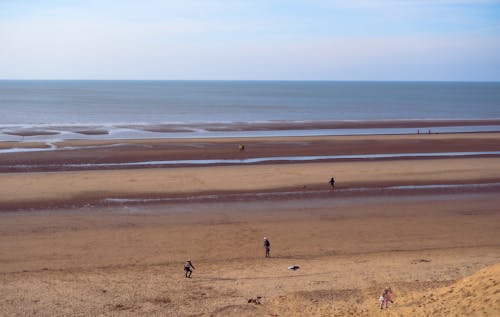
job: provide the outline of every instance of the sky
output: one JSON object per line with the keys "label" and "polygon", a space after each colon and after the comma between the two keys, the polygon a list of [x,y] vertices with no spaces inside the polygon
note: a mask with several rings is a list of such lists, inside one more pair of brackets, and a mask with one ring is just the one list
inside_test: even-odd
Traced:
{"label": "sky", "polygon": [[346,0],[342,1],[312,0],[180,0],[176,1],[158,0],[0,0],[0,79],[136,79],[197,80],[361,80],[500,81],[500,0]]}

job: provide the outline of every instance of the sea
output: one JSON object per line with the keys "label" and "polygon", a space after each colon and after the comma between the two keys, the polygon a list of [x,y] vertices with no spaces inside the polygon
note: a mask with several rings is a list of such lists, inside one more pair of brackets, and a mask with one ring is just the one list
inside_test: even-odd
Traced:
{"label": "sea", "polygon": [[[230,136],[345,134],[380,133],[404,133],[409,131],[400,128],[358,129],[271,129],[248,129],[228,128],[223,131],[207,131],[203,125],[214,123],[231,125],[237,123],[267,123],[349,121],[439,120],[483,120],[500,119],[500,82],[354,82],[332,81],[159,81],[29,80],[0,80],[0,141],[94,138],[99,139],[113,138]],[[433,127],[435,132],[494,131],[500,131],[500,126],[491,124],[486,126],[446,127]],[[147,129],[155,125],[184,127],[181,129]],[[32,130],[38,133],[25,133]]]}

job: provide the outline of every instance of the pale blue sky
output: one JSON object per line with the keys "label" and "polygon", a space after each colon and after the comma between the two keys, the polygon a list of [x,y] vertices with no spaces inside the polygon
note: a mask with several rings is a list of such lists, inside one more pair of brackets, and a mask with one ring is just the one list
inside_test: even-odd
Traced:
{"label": "pale blue sky", "polygon": [[270,0],[181,0],[177,1],[145,0],[85,0],[0,0],[0,78],[7,79],[181,79],[378,80],[468,80],[479,81],[500,80],[500,0],[355,0],[347,1],[307,0],[274,1]]}

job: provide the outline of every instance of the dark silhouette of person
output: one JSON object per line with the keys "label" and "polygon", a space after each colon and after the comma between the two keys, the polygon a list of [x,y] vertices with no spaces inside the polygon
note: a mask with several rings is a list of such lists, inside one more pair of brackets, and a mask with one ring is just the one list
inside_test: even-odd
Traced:
{"label": "dark silhouette of person", "polygon": [[335,183],[335,181],[333,177],[332,177],[329,182],[329,183],[331,187],[331,189],[334,189]]}
{"label": "dark silhouette of person", "polygon": [[187,260],[184,265],[185,277],[190,278],[191,278],[192,271],[191,268],[194,269],[196,269],[195,268],[192,263],[191,260]]}
{"label": "dark silhouette of person", "polygon": [[270,257],[270,244],[271,246],[270,242],[267,237],[264,237],[264,241],[265,255],[266,259],[268,257]]}

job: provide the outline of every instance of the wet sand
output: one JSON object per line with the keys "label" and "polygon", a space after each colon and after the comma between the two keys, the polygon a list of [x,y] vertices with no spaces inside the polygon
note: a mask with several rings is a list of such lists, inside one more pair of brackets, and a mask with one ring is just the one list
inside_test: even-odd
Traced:
{"label": "wet sand", "polygon": [[[494,183],[500,183],[500,157],[478,157],[464,158],[397,159],[166,168],[62,171],[47,170],[0,174],[0,315],[11,316],[245,316],[372,316],[378,313],[377,299],[385,285],[395,290],[395,302],[383,315],[450,315],[451,306],[432,306],[428,294],[450,294],[447,289],[477,271],[500,262],[500,189]],[[0,164],[23,163],[103,161],[124,162],[162,157],[177,158],[284,155],[322,155],[334,153],[384,153],[500,150],[500,133],[471,134],[247,139],[161,140],[126,141],[124,147],[107,147],[110,141],[74,141],[56,146],[91,146],[80,150],[1,154]],[[485,282],[488,290],[472,312],[459,308],[471,298],[466,292],[441,296],[454,305],[457,315],[497,316],[500,312],[499,270],[492,270]],[[167,198],[182,197],[182,202],[105,204],[105,198]],[[381,186],[471,184],[457,190],[452,187],[378,191]],[[189,257],[196,267],[192,279],[184,278],[182,264]],[[261,240],[266,235],[271,241],[271,259],[265,259]],[[332,175],[336,177],[336,190],[330,192],[327,182]],[[243,141],[247,149],[242,153],[236,149]],[[286,270],[289,265],[299,265],[298,271]],[[284,196],[268,195],[286,192]],[[247,302],[255,298],[259,304]]]}
{"label": "wet sand", "polygon": [[[402,185],[500,183],[500,156],[442,157],[383,159],[351,159],[331,161],[278,162],[259,164],[247,164],[192,166],[155,166],[148,168],[137,168],[118,165],[123,163],[152,160],[209,159],[231,158],[242,159],[279,156],[363,154],[378,153],[425,153],[467,151],[500,151],[500,133],[477,133],[471,134],[376,136],[270,138],[174,139],[95,141],[66,141],[52,146],[63,150],[36,152],[4,153],[0,155],[0,170],[19,173],[0,173],[0,188],[4,194],[0,198],[0,210],[93,205],[103,204],[107,198],[134,199],[152,199],[217,195],[240,194],[274,192],[293,192],[297,194],[312,194],[322,190],[328,190],[328,179],[335,176],[337,189],[348,189]],[[98,164],[119,163],[115,168],[99,167],[66,167],[62,164]],[[238,145],[244,143],[245,151],[238,151]]]}
{"label": "wet sand", "polygon": [[[398,135],[356,136],[330,136],[249,138],[180,139],[113,140],[81,140],[63,141],[49,144],[32,142],[0,142],[0,149],[28,149],[33,148],[48,149],[52,148],[58,150],[33,152],[0,153],[0,172],[45,171],[61,170],[65,168],[56,165],[69,164],[85,164],[120,163],[154,160],[229,159],[245,159],[259,157],[336,155],[398,153],[411,153],[497,151],[500,149],[500,133],[463,133],[460,134]],[[245,146],[244,152],[237,149],[241,143]],[[25,165],[33,165],[29,168],[21,168]],[[49,164],[54,165],[50,167],[42,167]],[[14,169],[16,165],[22,167]],[[36,169],[36,165],[43,166]]]}
{"label": "wet sand", "polygon": [[[221,195],[221,200],[229,194],[239,194],[277,192],[283,192],[300,194],[319,193],[325,196],[335,195],[336,191],[330,191],[328,182],[331,176],[336,177],[336,189],[340,192],[345,189],[402,185],[461,184],[500,183],[500,158],[461,158],[459,159],[431,159],[387,161],[281,164],[271,164],[244,166],[228,166],[140,169],[34,173],[9,173],[0,175],[0,190],[5,194],[0,197],[0,210],[9,210],[66,206],[102,205],[108,199],[154,199],[180,197],[195,198],[199,196]],[[256,200],[250,196],[245,199]]]}

